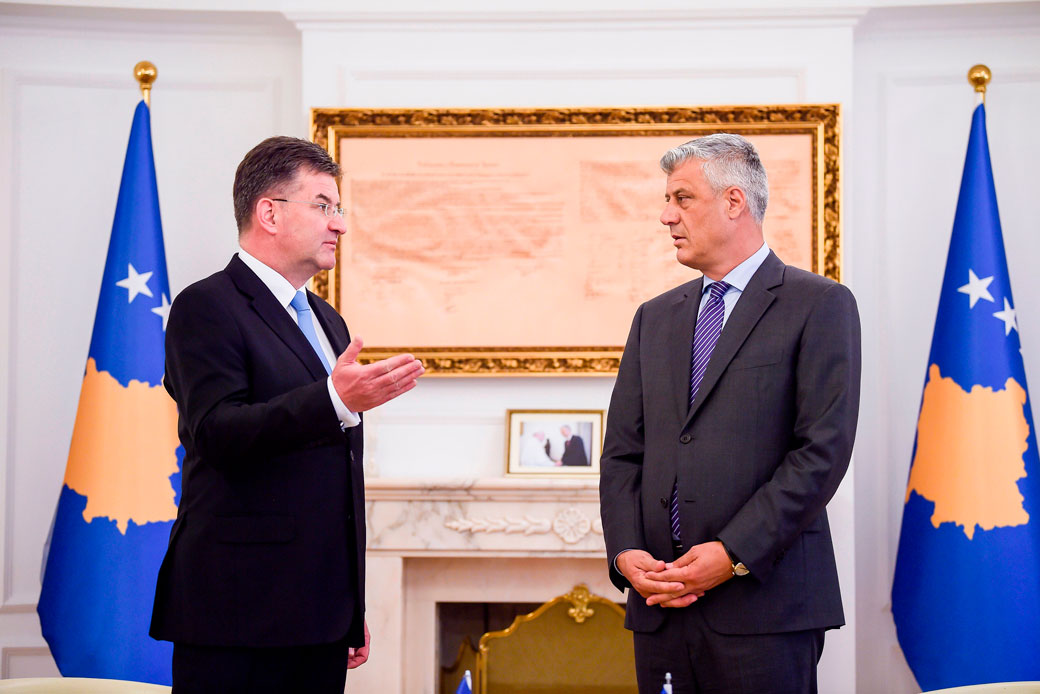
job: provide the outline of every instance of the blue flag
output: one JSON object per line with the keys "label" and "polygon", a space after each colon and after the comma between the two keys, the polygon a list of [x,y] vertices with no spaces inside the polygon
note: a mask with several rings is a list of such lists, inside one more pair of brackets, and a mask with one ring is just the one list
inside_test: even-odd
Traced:
{"label": "blue flag", "polygon": [[470,670],[466,670],[463,677],[460,682],[456,691],[456,694],[472,694],[472,682]]}
{"label": "blue flag", "polygon": [[164,371],[164,333],[171,299],[164,250],[151,139],[149,110],[143,100],[135,110],[67,465],[45,562],[42,590],[38,607],[42,630],[61,673],[66,676],[123,679],[170,685],[172,644],[153,640],[147,635],[156,579],[177,508],[183,450],[177,441],[175,405],[161,384]]}
{"label": "blue flag", "polygon": [[975,110],[926,376],[905,502],[891,603],[899,641],[919,685],[925,690],[992,682],[1040,680],[1040,462],[1000,224],[986,133],[984,106]]}

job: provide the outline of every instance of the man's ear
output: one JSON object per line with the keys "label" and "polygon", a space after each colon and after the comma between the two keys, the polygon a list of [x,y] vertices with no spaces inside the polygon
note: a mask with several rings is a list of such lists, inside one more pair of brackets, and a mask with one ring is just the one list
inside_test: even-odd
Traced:
{"label": "man's ear", "polygon": [[726,210],[727,216],[731,219],[737,219],[747,207],[747,202],[746,195],[743,190],[736,186],[732,186],[723,192],[723,198],[726,204]]}
{"label": "man's ear", "polygon": [[280,220],[277,207],[274,205],[274,201],[269,198],[263,197],[258,199],[254,206],[252,227],[257,230],[269,234],[273,234],[277,232]]}

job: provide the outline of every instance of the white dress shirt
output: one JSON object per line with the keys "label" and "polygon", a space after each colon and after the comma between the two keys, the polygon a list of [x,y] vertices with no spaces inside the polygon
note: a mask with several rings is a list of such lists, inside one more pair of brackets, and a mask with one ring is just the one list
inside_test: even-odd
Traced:
{"label": "white dress shirt", "polygon": [[[294,322],[298,324],[298,316],[296,311],[290,303],[301,288],[294,288],[285,277],[244,250],[239,248],[239,257],[257,276],[286,310]],[[347,408],[333,386],[331,374],[326,381],[331,401],[343,428],[356,427],[361,421],[359,416]],[[335,366],[337,360],[329,340],[316,316],[316,312],[311,310],[311,319],[320,345],[329,365]]]}

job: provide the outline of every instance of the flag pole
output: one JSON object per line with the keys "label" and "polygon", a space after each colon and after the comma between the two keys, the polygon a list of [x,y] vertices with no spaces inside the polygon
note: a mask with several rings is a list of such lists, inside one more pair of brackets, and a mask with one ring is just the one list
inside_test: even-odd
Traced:
{"label": "flag pole", "polygon": [[134,67],[134,75],[138,82],[146,105],[150,107],[150,92],[153,84],[157,77],[157,70],[155,65],[148,61],[140,61]]}
{"label": "flag pole", "polygon": [[990,69],[985,64],[976,64],[969,69],[967,76],[969,83],[973,85],[975,92],[981,94],[982,102],[984,106],[987,88],[992,76]]}

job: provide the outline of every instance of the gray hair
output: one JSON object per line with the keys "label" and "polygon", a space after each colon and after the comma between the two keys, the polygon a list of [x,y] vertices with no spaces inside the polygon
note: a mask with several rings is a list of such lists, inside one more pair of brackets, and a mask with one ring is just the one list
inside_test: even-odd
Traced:
{"label": "gray hair", "polygon": [[768,182],[767,175],[754,145],[742,136],[728,133],[717,133],[689,141],[666,152],[660,161],[661,168],[669,176],[681,165],[691,159],[701,160],[704,176],[715,194],[719,194],[727,188],[733,186],[740,188],[746,195],[749,212],[757,223],[762,224],[768,202]]}

